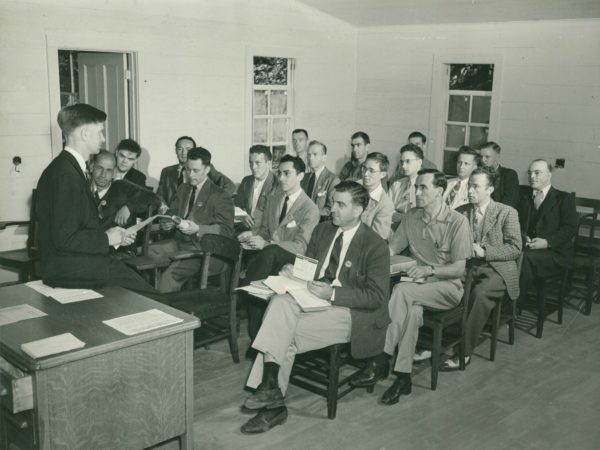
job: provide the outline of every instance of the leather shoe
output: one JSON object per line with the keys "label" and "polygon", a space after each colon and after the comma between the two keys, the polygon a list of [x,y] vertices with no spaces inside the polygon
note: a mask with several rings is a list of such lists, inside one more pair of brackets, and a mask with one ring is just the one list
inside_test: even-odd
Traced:
{"label": "leather shoe", "polygon": [[261,410],[257,415],[246,422],[241,428],[241,432],[244,434],[256,434],[263,433],[278,425],[284,424],[287,420],[288,414],[286,406],[281,408]]}
{"label": "leather shoe", "polygon": [[394,382],[384,393],[381,399],[381,403],[385,405],[392,405],[398,403],[400,395],[407,395],[411,393],[412,389],[412,381],[409,379],[403,379],[397,378]]}
{"label": "leather shoe", "polygon": [[271,409],[285,406],[283,395],[279,387],[270,388],[266,388],[261,384],[255,392],[255,393],[246,399],[244,403],[244,407],[251,410],[263,409],[264,408]]}
{"label": "leather shoe", "polygon": [[255,357],[256,358],[258,351],[252,347],[250,346],[249,346],[245,353],[245,359],[250,361],[254,361]]}
{"label": "leather shoe", "polygon": [[421,350],[423,351],[416,352],[413,356],[413,361],[416,362],[420,362],[425,361],[431,358],[432,353],[428,350]]}
{"label": "leather shoe", "polygon": [[[460,361],[459,357],[453,357],[443,362],[439,368],[440,371],[447,372],[457,371],[460,370]],[[465,360],[465,367],[469,365],[470,363],[471,357],[466,355]]]}
{"label": "leather shoe", "polygon": [[359,372],[351,377],[349,384],[354,387],[361,388],[369,387],[375,385],[377,381],[387,378],[389,371],[389,359],[386,358],[385,361],[380,360],[379,362],[374,359],[368,362],[366,366]]}

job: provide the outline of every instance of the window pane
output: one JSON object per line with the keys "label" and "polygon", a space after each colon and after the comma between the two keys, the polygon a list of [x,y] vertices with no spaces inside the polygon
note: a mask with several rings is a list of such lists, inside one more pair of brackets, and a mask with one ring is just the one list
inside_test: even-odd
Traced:
{"label": "window pane", "polygon": [[287,91],[271,91],[271,110],[270,115],[283,115],[287,113]]}
{"label": "window pane", "polygon": [[474,96],[473,99],[472,111],[471,122],[482,123],[489,123],[490,116],[491,102],[491,97],[485,96]]}
{"label": "window pane", "polygon": [[469,146],[475,147],[483,143],[488,141],[488,127],[470,127],[470,131]]}
{"label": "window pane", "polygon": [[288,119],[273,119],[273,131],[272,142],[285,142],[287,139],[287,125]]}
{"label": "window pane", "polygon": [[253,115],[267,115],[268,113],[267,107],[268,103],[268,91],[254,91],[253,110]]}
{"label": "window pane", "polygon": [[276,145],[271,148],[271,149],[273,156],[273,169],[277,169],[279,165],[279,162],[282,156],[286,154],[287,149],[287,145]]}
{"label": "window pane", "polygon": [[253,140],[255,144],[268,143],[268,119],[254,119],[253,136]]}
{"label": "window pane", "polygon": [[466,127],[458,125],[447,125],[446,142],[446,147],[457,148],[465,144],[465,137]]}
{"label": "window pane", "polygon": [[448,121],[465,122],[469,122],[469,105],[470,97],[468,96],[450,95],[449,99],[448,116]]}
{"label": "window pane", "polygon": [[280,58],[262,57],[256,56],[254,59],[254,85],[287,85],[288,73],[288,62],[287,58]]}
{"label": "window pane", "polygon": [[456,151],[445,150],[444,153],[443,172],[447,175],[456,175],[456,165],[458,156],[458,152]]}
{"label": "window pane", "polygon": [[468,64],[450,64],[449,90],[471,90],[492,91],[494,65]]}

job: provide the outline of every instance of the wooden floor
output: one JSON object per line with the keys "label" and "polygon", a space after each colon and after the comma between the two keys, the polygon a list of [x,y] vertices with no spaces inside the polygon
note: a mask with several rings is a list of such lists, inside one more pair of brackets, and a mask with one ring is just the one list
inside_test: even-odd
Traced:
{"label": "wooden floor", "polygon": [[[240,406],[248,393],[242,389],[251,363],[233,364],[225,342],[195,352],[195,449],[474,449],[558,449],[579,450],[600,448],[600,305],[595,305],[590,317],[580,314],[581,301],[571,298],[561,327],[555,323],[556,313],[546,325],[543,339],[537,339],[532,335],[533,318],[526,311],[519,321],[515,346],[500,342],[495,363],[488,361],[489,345],[487,340],[479,346],[471,363],[465,372],[440,373],[437,391],[429,390],[430,368],[428,363],[416,367],[413,373],[413,393],[392,407],[379,405],[377,400],[391,383],[391,378],[379,383],[373,394],[357,389],[339,401],[337,419],[327,420],[325,399],[293,386],[289,389],[286,401],[290,413],[287,423],[261,435],[251,436],[242,435],[238,428],[252,416],[241,413]],[[242,356],[248,342],[243,329],[240,345]],[[501,338],[504,342],[507,337],[504,331]]]}

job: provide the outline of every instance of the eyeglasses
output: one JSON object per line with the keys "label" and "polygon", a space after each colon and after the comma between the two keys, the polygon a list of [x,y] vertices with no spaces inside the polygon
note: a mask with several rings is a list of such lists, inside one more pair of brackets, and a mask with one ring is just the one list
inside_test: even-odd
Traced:
{"label": "eyeglasses", "polygon": [[372,169],[374,168],[368,168],[364,166],[361,166],[361,171],[363,174],[368,173],[370,174],[379,173],[383,171]]}
{"label": "eyeglasses", "polygon": [[547,172],[543,171],[537,170],[535,171],[529,171],[527,172],[528,176],[529,176],[533,175],[538,176]]}

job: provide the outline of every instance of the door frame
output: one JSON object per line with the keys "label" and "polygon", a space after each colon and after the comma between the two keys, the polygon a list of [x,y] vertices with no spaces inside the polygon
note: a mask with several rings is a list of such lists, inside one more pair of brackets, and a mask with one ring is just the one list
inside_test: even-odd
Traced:
{"label": "door frame", "polygon": [[58,50],[69,50],[87,52],[119,53],[126,54],[130,72],[130,77],[127,91],[129,99],[129,134],[132,139],[139,141],[139,105],[138,60],[137,49],[130,47],[123,47],[123,40],[107,35],[91,35],[72,33],[46,33],[46,43],[48,78],[48,88],[51,143],[51,158],[57,156],[62,150],[62,133],[56,121],[57,114],[61,110]]}

